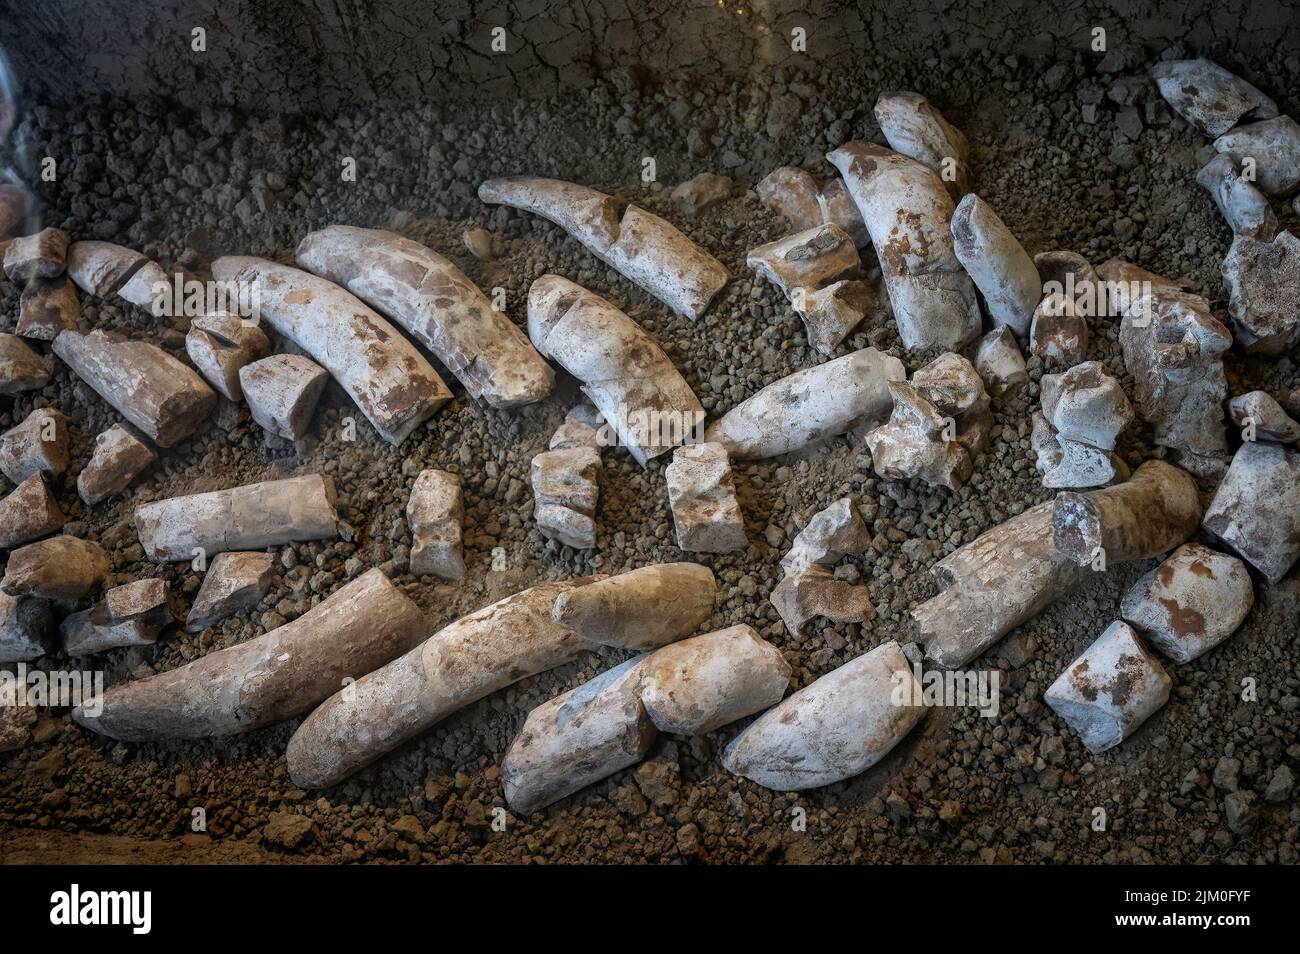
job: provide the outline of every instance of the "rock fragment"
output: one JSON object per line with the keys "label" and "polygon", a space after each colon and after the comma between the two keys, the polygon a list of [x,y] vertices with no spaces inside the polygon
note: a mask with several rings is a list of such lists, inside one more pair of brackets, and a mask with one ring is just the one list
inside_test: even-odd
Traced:
{"label": "rock fragment", "polygon": [[729,279],[721,263],[666,221],[633,205],[620,203],[617,199],[589,188],[564,181],[528,176],[490,179],[479,186],[479,199],[490,204],[502,204],[541,216],[558,225],[600,259],[676,311],[694,320],[700,317]]}
{"label": "rock fragment", "polygon": [[799,791],[828,785],[856,776],[885,757],[924,717],[925,707],[914,702],[922,698],[921,688],[897,642],[890,641],[828,673],[766,712],[730,743],[723,756],[724,768],[775,791]]}
{"label": "rock fragment", "polygon": [[[50,605],[44,598],[16,597],[0,591],[0,663],[28,662],[48,654],[52,649],[49,638],[51,623]],[[0,699],[0,710],[8,708]]]}
{"label": "rock fragment", "polygon": [[814,228],[825,221],[819,201],[819,191],[815,178],[804,169],[791,166],[783,166],[774,170],[757,183],[755,190],[764,203],[787,222],[796,232]]}
{"label": "rock fragment", "polygon": [[0,333],[0,394],[11,396],[45,387],[49,382],[51,374],[49,363],[21,339],[15,335]]}
{"label": "rock fragment", "polygon": [[709,568],[694,563],[680,562],[642,567],[559,594],[554,601],[552,620],[594,644],[637,650],[654,649],[690,634],[707,621],[712,613],[717,583]]}
{"label": "rock fragment", "polygon": [[63,331],[76,329],[81,310],[73,284],[65,275],[50,279],[35,279],[24,286],[20,299],[20,315],[16,330],[18,336],[39,340],[52,341]]}
{"label": "rock fragment", "polygon": [[1167,701],[1172,681],[1159,663],[1141,644],[1132,629],[1123,621],[1115,621],[1064,671],[1044,694],[1044,700],[1075,732],[1091,753],[1106,751],[1122,742]]}
{"label": "rock fragment", "polygon": [[170,599],[170,587],[166,580],[155,578],[139,580],[117,586],[106,591],[104,601],[108,619],[115,623],[139,620],[149,626],[160,627],[167,625],[173,621]]}
{"label": "rock fragment", "polygon": [[871,537],[852,497],[843,497],[814,515],[796,537],[791,548],[782,558],[783,579],[773,590],[770,599],[791,634],[800,634],[809,620],[819,616],[838,622],[864,622],[876,616],[868,587],[835,579],[830,568],[848,555],[861,555],[871,543]]}
{"label": "rock fragment", "polygon": [[703,172],[678,185],[672,190],[671,197],[678,209],[689,218],[694,218],[711,206],[730,197],[733,187],[733,181],[728,177],[709,172]]}
{"label": "rock fragment", "polygon": [[317,404],[329,379],[329,371],[304,356],[289,354],[277,354],[247,364],[239,369],[240,387],[254,421],[266,430],[287,440],[299,440],[307,434]]}
{"label": "rock fragment", "polygon": [[240,380],[241,368],[269,354],[270,343],[264,332],[253,323],[231,315],[222,314],[198,317],[192,321],[186,337],[186,350],[191,360],[212,387],[229,400],[238,401],[242,399]]}
{"label": "rock fragment", "polygon": [[596,546],[595,510],[598,500],[602,465],[599,451],[586,445],[564,449],[546,451],[534,457],[531,466],[530,477],[534,498],[534,518],[541,533],[547,537],[581,550]]}
{"label": "rock fragment", "polygon": [[335,509],[336,496],[332,478],[317,474],[244,485],[228,489],[171,498],[138,506],[132,519],[140,542],[151,561],[190,561],[199,550],[208,558],[223,551],[258,549],[292,542],[328,539],[338,535],[338,518]]}
{"label": "rock fragment", "polygon": [[254,257],[223,257],[212,263],[213,275],[219,280],[260,287],[261,317],[277,332],[286,337],[328,370],[386,442],[398,446],[453,396],[420,352],[382,317],[342,287],[300,270]]}
{"label": "rock fragment", "polygon": [[135,478],[156,459],[156,454],[147,444],[122,425],[115,425],[96,437],[94,450],[91,459],[79,475],[77,483],[79,493],[86,505],[93,505],[126,489]]}
{"label": "rock fragment", "polygon": [[107,578],[110,567],[108,556],[98,544],[68,535],[60,535],[15,549],[10,554],[0,586],[4,593],[18,597],[37,597],[50,600],[77,600],[98,589]]}
{"label": "rock fragment", "polygon": [[1027,335],[1038,304],[1044,295],[1037,268],[1017,239],[987,203],[973,192],[964,196],[956,207],[950,226],[955,254],[983,296],[990,319],[995,326],[1006,325],[1021,339]]}
{"label": "rock fragment", "polygon": [[528,303],[529,336],[541,354],[556,361],[583,384],[581,388],[640,465],[690,439],[704,418],[704,410],[691,388],[653,337],[608,301],[557,275],[543,275],[530,286]]}
{"label": "rock fragment", "polygon": [[1271,241],[1278,231],[1278,221],[1267,199],[1252,182],[1246,180],[1239,174],[1238,165],[1228,154],[1217,154],[1197,173],[1196,182],[1209,192],[1234,234],[1247,236],[1266,242]]}
{"label": "rock fragment", "polygon": [[875,473],[891,479],[921,478],[931,485],[956,490],[972,475],[976,455],[984,449],[993,424],[988,395],[978,374],[967,359],[949,352],[917,371],[910,383],[892,381],[889,386],[895,406],[888,422],[866,433],[865,441],[871,451]]}
{"label": "rock fragment", "polygon": [[744,549],[747,543],[742,515],[738,504],[729,460],[725,447],[718,442],[704,442],[676,448],[672,463],[664,470],[678,547],[693,552],[726,553]]}
{"label": "rock fragment", "polygon": [[546,398],[553,388],[553,372],[527,339],[526,335],[450,260],[423,245],[387,231],[343,226],[333,226],[310,234],[297,246],[297,264],[342,286],[408,331],[462,382],[471,397],[495,408],[510,409]]}
{"label": "rock fragment", "polygon": [[1166,560],[1139,580],[1124,597],[1121,606],[1121,617],[1165,656],[1178,663],[1188,663],[1223,642],[1240,626],[1254,603],[1253,587],[1248,572],[1240,560],[1196,543],[1187,543],[1180,547]]}
{"label": "rock fragment", "polygon": [[1229,403],[1229,414],[1234,426],[1248,434],[1247,440],[1260,440],[1278,443],[1290,443],[1300,440],[1300,424],[1288,415],[1278,402],[1265,392],[1257,390],[1233,397]]}
{"label": "rock fragment", "polygon": [[463,515],[460,479],[458,475],[435,469],[425,469],[418,475],[411,491],[406,512],[413,539],[409,562],[410,572],[414,575],[433,575],[450,580],[460,579],[465,571],[461,543]]}
{"label": "rock fragment", "polygon": [[953,203],[938,176],[919,162],[871,143],[858,141],[847,143],[828,155],[828,160],[840,171],[867,228],[880,261],[885,284],[904,346],[909,349],[958,348],[978,337],[982,322],[974,285],[956,257],[949,225],[954,211]]}
{"label": "rock fragment", "polygon": [[259,637],[207,655],[179,668],[109,688],[102,697],[102,712],[96,716],[81,705],[73,711],[73,719],[90,730],[123,741],[202,738],[231,735],[271,725],[307,711],[351,680],[378,668],[413,645],[426,634],[426,622],[419,608],[376,568],[340,588],[301,617]]}
{"label": "rock fragment", "polygon": [[1269,242],[1242,236],[1236,237],[1223,264],[1223,277],[1229,296],[1229,307],[1237,337],[1251,353],[1278,354],[1300,342],[1300,239],[1284,230]]}
{"label": "rock fragment", "polygon": [[238,552],[228,551],[219,554],[211,561],[200,588],[186,619],[186,631],[196,633],[232,615],[255,607],[266,593],[273,575],[274,559],[271,554],[263,552]]}
{"label": "rock fragment", "polygon": [[900,360],[871,348],[866,348],[782,378],[744,401],[707,426],[705,440],[722,443],[734,460],[754,460],[777,456],[858,427],[868,427],[888,417],[891,402],[889,382],[905,380],[906,372]]}
{"label": "rock fragment", "polygon": [[43,474],[56,478],[67,469],[69,462],[69,437],[67,419],[61,412],[47,408],[38,408],[30,413],[21,423],[0,436],[0,472],[18,485],[34,474]]}
{"label": "rock fragment", "polygon": [[969,191],[968,144],[963,134],[946,120],[932,104],[919,93],[904,91],[881,94],[874,106],[874,115],[892,150],[916,160],[939,175],[955,201]]}
{"label": "rock fragment", "polygon": [[1300,184],[1300,124],[1288,116],[1277,116],[1270,119],[1237,127],[1221,136],[1213,143],[1216,151],[1228,155],[1237,163],[1252,160],[1259,189],[1271,196],[1290,196]]}
{"label": "rock fragment", "polygon": [[85,293],[97,297],[104,298],[117,291],[138,271],[150,261],[146,257],[130,249],[111,243],[99,241],[76,241],[68,246],[66,258],[66,271],[74,283]]}
{"label": "rock fragment", "polygon": [[1254,86],[1205,58],[1163,61],[1150,70],[1162,96],[1181,117],[1204,135],[1211,137],[1221,136],[1243,119],[1267,119],[1278,115],[1276,104]]}
{"label": "rock fragment", "polygon": [[524,814],[543,808],[645,758],[659,731],[700,736],[778,702],[788,684],[790,669],[778,650],[761,639],[751,627],[742,625],[681,641],[629,661],[534,709],[508,751],[502,767],[503,785],[510,808]]}
{"label": "rock fragment", "polygon": [[40,474],[33,474],[22,481],[14,491],[0,501],[0,548],[12,548],[48,535],[60,529],[67,520],[53,495]]}
{"label": "rock fragment", "polygon": [[169,447],[188,437],[212,417],[218,397],[197,373],[161,349],[146,342],[121,339],[97,329],[87,334],[68,329],[60,333],[54,342],[53,350],[75,373],[130,422],[161,447]]}
{"label": "rock fragment", "polygon": [[4,252],[4,274],[12,281],[19,284],[25,284],[33,280],[54,278],[64,273],[70,238],[68,232],[55,228],[47,228],[39,232],[11,240]]}
{"label": "rock fragment", "polygon": [[1008,326],[1002,325],[987,334],[975,344],[974,366],[989,393],[997,397],[1013,395],[1026,387],[1029,380],[1025,362],[1014,335]]}
{"label": "rock fragment", "polygon": [[1272,584],[1278,583],[1300,556],[1300,454],[1276,444],[1244,443],[1237,451],[1206,512],[1203,524],[1204,528],[1252,565]]}
{"label": "rock fragment", "polygon": [[830,355],[876,306],[875,295],[865,282],[854,280],[841,280],[819,289],[805,290],[802,295],[796,297],[795,308],[803,320],[809,345],[823,355]]}
{"label": "rock fragment", "polygon": [[1114,479],[1117,471],[1112,459],[1117,437],[1133,421],[1134,411],[1121,385],[1100,362],[1091,361],[1078,364],[1061,374],[1043,375],[1040,386],[1042,409],[1034,418],[1034,445],[1037,452],[1037,466],[1044,476],[1044,486],[1051,488],[1090,487],[1107,483]]}

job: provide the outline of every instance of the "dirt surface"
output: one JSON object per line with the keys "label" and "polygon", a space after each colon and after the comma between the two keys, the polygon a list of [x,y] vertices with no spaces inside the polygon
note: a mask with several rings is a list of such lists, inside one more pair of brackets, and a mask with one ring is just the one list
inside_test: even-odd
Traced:
{"label": "dirt surface", "polygon": [[[200,274],[218,253],[249,253],[287,260],[301,235],[334,222],[392,227],[449,255],[484,289],[505,288],[508,315],[522,325],[529,282],[555,271],[611,299],[655,336],[713,415],[780,377],[821,362],[780,293],[745,270],[745,251],[788,231],[749,189],[775,165],[800,162],[825,178],[824,152],[851,138],[881,139],[870,109],[882,90],[921,90],[972,140],[974,186],[1032,252],[1071,248],[1098,264],[1114,254],[1193,285],[1226,321],[1219,268],[1231,234],[1194,178],[1208,143],[1164,108],[1138,54],[1093,54],[1080,45],[1067,55],[1021,58],[987,46],[952,58],[872,59],[855,71],[782,69],[648,81],[635,72],[611,72],[584,90],[476,110],[438,103],[297,116],[177,107],[170,98],[88,99],[68,107],[34,104],[19,132],[31,159],[57,157],[59,180],[37,186],[48,203],[47,224],[122,243]],[[1269,785],[1300,765],[1300,579],[1268,587],[1256,578],[1257,606],[1234,638],[1192,664],[1167,667],[1176,683],[1169,703],[1118,749],[1092,756],[1042,701],[1043,689],[1113,620],[1125,589],[1154,563],[1117,567],[1005,638],[979,665],[1002,670],[1001,712],[990,720],[972,709],[936,709],[885,761],[851,781],[800,794],[775,794],[723,771],[719,753],[744,723],[696,739],[662,738],[645,762],[496,832],[501,759],[529,709],[626,658],[606,650],[474,704],[349,781],[326,792],[296,790],[285,775],[284,747],[299,720],[232,740],[123,745],[81,730],[62,710],[46,715],[40,742],[0,758],[0,861],[81,860],[96,853],[161,861],[278,860],[477,862],[1295,862],[1300,814],[1294,795],[1266,802]],[[128,522],[137,503],[284,475],[322,471],[334,477],[353,541],[280,547],[274,585],[259,609],[194,636],[172,628],[155,646],[41,665],[105,669],[110,683],[162,671],[283,624],[371,566],[381,566],[426,612],[433,628],[537,581],[677,560],[661,460],[641,469],[623,450],[606,450],[596,550],[577,552],[544,539],[534,528],[528,466],[579,394],[565,374],[551,399],[514,413],[493,412],[459,397],[396,450],[360,420],[351,443],[339,419],[356,413],[332,384],[308,442],[297,446],[267,436],[233,405],[195,438],[169,451],[124,495],[87,510],[76,495],[75,476],[117,414],[61,366],[49,388],[3,402],[1,428],[48,404],[72,417],[72,468],[54,488],[74,533],[101,542],[113,560],[113,583],[161,575],[189,602],[201,580],[187,565],[147,563]],[[998,427],[970,482],[956,493],[875,477],[865,448],[845,440],[735,470],[750,546],[743,554],[701,558],[721,582],[712,628],[747,622],[784,651],[797,689],[886,640],[911,641],[907,609],[936,591],[928,567],[984,530],[1048,496],[1035,470],[1028,436],[1042,368],[1032,360],[1029,393],[994,405]],[[484,177],[516,173],[548,174],[604,188],[670,218],[725,263],[734,280],[697,324],[667,311],[541,219],[479,204],[474,191]],[[867,583],[880,616],[868,626],[814,623],[803,636],[789,635],[769,601],[781,555],[813,512],[852,493],[876,538],[839,576]],[[466,579],[453,586],[409,576],[405,502],[416,473],[430,466],[459,472],[465,490]],[[166,326],[142,311],[86,300],[83,324],[124,330],[184,356],[185,318]],[[1231,394],[1262,387],[1279,398],[1300,382],[1294,355],[1249,361],[1234,353],[1227,361]],[[706,170],[734,178],[734,195],[690,220],[673,206],[670,187]],[[1289,113],[1300,111],[1300,59],[1260,57],[1247,72]],[[911,372],[934,355],[903,354],[891,319],[877,313],[837,353],[872,344],[902,357]],[[1113,327],[1099,322],[1088,351],[1130,387]],[[1241,834],[1228,829],[1223,799],[1234,788],[1256,793],[1256,816]],[[483,263],[466,252],[460,234],[471,225],[492,231],[499,257]],[[1158,454],[1141,425],[1124,434],[1119,450],[1131,466]],[[201,808],[211,845],[181,841]],[[18,292],[5,283],[6,331],[17,318]],[[340,180],[344,157],[357,159],[357,181]],[[658,182],[640,181],[646,156],[655,157]],[[495,547],[504,549],[507,570],[491,570]],[[1256,701],[1242,700],[1244,678],[1256,681]],[[1284,228],[1297,216],[1277,204]]]}

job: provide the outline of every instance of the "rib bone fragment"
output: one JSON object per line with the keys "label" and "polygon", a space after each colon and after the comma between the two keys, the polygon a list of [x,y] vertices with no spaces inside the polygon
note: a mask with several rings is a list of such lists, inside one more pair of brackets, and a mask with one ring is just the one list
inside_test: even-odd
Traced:
{"label": "rib bone fragment", "polygon": [[528,333],[541,354],[558,362],[583,384],[581,388],[641,465],[688,439],[705,414],[693,391],[652,336],[606,300],[557,275],[544,275],[533,283],[528,294]]}
{"label": "rib bone fragment", "polygon": [[307,434],[317,404],[329,379],[329,373],[318,364],[300,355],[278,354],[244,365],[239,371],[241,390],[254,421],[266,430],[288,440],[299,440]]}
{"label": "rib bone fragment", "polygon": [[940,176],[955,201],[969,191],[968,144],[963,134],[946,120],[939,111],[922,96],[914,92],[882,93],[875,106],[874,115],[891,148],[896,152],[914,159]]}
{"label": "rib bone fragment", "polygon": [[303,271],[263,259],[248,257],[223,257],[213,263],[213,273],[217,280],[259,284],[261,315],[274,330],[289,339],[329,371],[385,440],[397,446],[453,396],[419,351],[378,314],[341,287]]}
{"label": "rib bone fragment", "polygon": [[419,608],[376,568],[339,589],[301,617],[266,634],[166,672],[110,688],[102,698],[102,712],[94,717],[81,705],[73,711],[74,720],[92,731],[123,741],[213,737],[240,734],[277,723],[307,711],[349,681],[377,668],[413,646],[426,632],[426,622]]}
{"label": "rib bone fragment", "polygon": [[142,341],[123,340],[97,329],[87,334],[71,330],[60,333],[53,345],[54,353],[106,401],[159,446],[169,447],[188,437],[213,416],[217,403],[217,395],[197,373],[158,347]]}
{"label": "rib bone fragment", "polygon": [[753,460],[777,456],[861,426],[869,426],[886,418],[892,405],[888,382],[905,380],[906,372],[900,360],[868,347],[776,381],[726,413],[707,427],[706,440],[722,443],[734,460]]}
{"label": "rib bone fragment", "polygon": [[473,398],[496,408],[513,408],[546,398],[553,386],[553,372],[520,330],[452,262],[427,247],[389,231],[336,225],[307,235],[296,249],[297,265],[341,285],[389,319],[406,329],[458,378]]}
{"label": "rib bone fragment", "polygon": [[224,551],[260,549],[292,542],[334,538],[338,533],[338,518],[335,509],[335,492],[332,479],[322,475],[307,475],[162,500],[140,506],[132,519],[139,539],[149,559],[157,561],[189,561],[200,550],[208,557]]}
{"label": "rib bone fragment", "polygon": [[712,613],[716,589],[714,575],[708,568],[695,563],[681,562],[646,566],[561,593],[555,600],[552,615],[554,621],[579,634],[583,639],[596,644],[636,650],[654,649],[690,634],[707,621]]}
{"label": "rib bone fragment", "polygon": [[1020,339],[1028,334],[1034,311],[1043,295],[1038,269],[1010,230],[983,199],[973,193],[963,196],[950,222],[955,254],[982,294],[993,325],[1008,325]]}
{"label": "rib bone fragment", "polygon": [[604,262],[687,318],[698,319],[729,279],[723,265],[668,222],[633,205],[625,205],[613,197],[584,186],[558,180],[528,176],[493,178],[479,185],[479,199],[490,204],[502,204],[542,216],[558,225]]}
{"label": "rib bone fragment", "polygon": [[828,159],[840,171],[868,230],[879,259],[902,342],[909,349],[945,348],[956,349],[975,338],[981,330],[982,321],[974,286],[956,256],[949,225],[955,208],[939,177],[919,162],[876,145],[855,140],[828,154]]}

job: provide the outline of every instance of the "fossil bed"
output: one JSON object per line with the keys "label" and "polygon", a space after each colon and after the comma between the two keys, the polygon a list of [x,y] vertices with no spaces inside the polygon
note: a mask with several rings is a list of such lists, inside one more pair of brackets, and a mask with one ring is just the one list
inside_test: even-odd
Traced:
{"label": "fossil bed", "polygon": [[[826,176],[825,153],[851,138],[880,139],[871,108],[882,90],[917,89],[972,141],[972,184],[1031,252],[1070,248],[1097,264],[1114,255],[1192,284],[1225,317],[1220,265],[1232,236],[1206,192],[1193,181],[1210,144],[1165,108],[1147,72],[1161,49],[1012,54],[987,46],[950,56],[934,37],[929,55],[852,60],[838,67],[754,66],[740,75],[601,69],[585,87],[482,102],[334,106],[326,113],[179,105],[169,97],[88,95],[75,102],[30,101],[18,135],[29,157],[57,156],[58,182],[37,184],[48,225],[126,245],[201,275],[219,254],[258,254],[287,262],[304,233],[336,223],[393,228],[449,256],[483,289],[505,288],[507,314],[521,325],[529,283],[552,271],[609,298],[655,336],[713,417],[785,374],[822,362],[782,294],[745,267],[746,251],[790,231],[752,192],[753,183],[780,164],[802,164]],[[468,707],[345,783],[323,792],[296,790],[286,775],[284,748],[299,719],[235,739],[125,745],[84,731],[62,709],[42,717],[36,743],[0,758],[0,860],[628,862],[1296,862],[1300,823],[1296,798],[1264,803],[1248,835],[1228,830],[1222,800],[1232,785],[1262,793],[1282,766],[1300,766],[1300,576],[1256,587],[1257,604],[1236,636],[1197,661],[1174,668],[1171,702],[1118,748],[1093,756],[1042,701],[1044,688],[1117,616],[1122,594],[1157,561],[1136,561],[1090,583],[1009,635],[973,667],[1002,670],[1001,713],[990,719],[971,708],[938,708],[882,762],[850,781],[803,793],[775,794],[721,769],[720,751],[748,719],[694,740],[661,737],[646,761],[496,832],[501,759],[530,709],[628,657],[611,649],[525,681]],[[580,394],[563,372],[548,400],[508,413],[474,405],[448,374],[456,398],[397,449],[383,442],[333,383],[300,446],[268,435],[230,403],[195,437],[169,450],[125,493],[87,509],[74,490],[96,435],[119,417],[61,364],[46,389],[2,401],[0,430],[49,405],[70,416],[72,466],[54,487],[73,533],[101,543],[112,558],[112,584],[161,575],[188,605],[202,579],[186,565],[148,562],[128,521],[139,503],[303,472],[332,475],[353,539],[279,547],[272,587],[259,607],[196,635],[172,626],[155,646],[114,650],[78,667],[106,669],[109,683],[164,670],[277,627],[371,567],[382,567],[438,627],[537,581],[695,558],[716,572],[721,589],[708,630],[746,622],[785,653],[797,689],[886,640],[913,640],[907,609],[935,593],[931,563],[1050,494],[1035,469],[1029,434],[1043,367],[1031,357],[1029,390],[993,404],[997,427],[968,484],[957,492],[875,477],[866,449],[843,438],[769,461],[733,465],[749,543],[741,554],[682,556],[674,541],[661,457],[642,470],[622,448],[605,451],[596,549],[575,552],[535,530],[528,467]],[[477,200],[483,179],[517,172],[555,176],[615,193],[671,220],[725,264],[733,279],[700,322],[676,316],[547,222]],[[858,495],[875,540],[847,574],[868,584],[879,617],[864,625],[814,621],[800,637],[788,633],[767,597],[782,575],[778,561],[808,517],[844,494]],[[410,576],[406,498],[416,475],[429,466],[460,473],[464,489],[466,577],[454,585]],[[83,323],[154,341],[183,359],[187,319],[160,320],[122,303],[83,300]],[[1300,108],[1300,57],[1263,50],[1223,63],[1256,83],[1287,113]],[[1258,388],[1279,396],[1300,384],[1295,354],[1249,359],[1234,350],[1226,359],[1230,395]],[[690,218],[673,203],[672,187],[704,171],[732,177],[732,194]],[[876,313],[835,354],[871,345],[901,357],[911,373],[935,355],[904,353],[888,314]],[[1131,390],[1114,327],[1094,318],[1089,351]],[[1161,453],[1142,424],[1124,433],[1117,450],[1131,466]],[[474,225],[494,234],[495,256],[483,261],[467,252],[461,233]],[[18,292],[4,282],[5,331],[17,320]],[[206,809],[207,834],[189,831],[194,806]],[[658,182],[641,182],[642,157],[655,157]],[[1283,229],[1298,225],[1290,204],[1275,203]],[[341,160],[356,157],[356,182],[341,181]],[[1106,831],[1092,830],[1096,807],[1106,810]],[[1245,678],[1257,683],[1256,701],[1241,698]],[[345,440],[345,416],[357,417],[355,441]]]}

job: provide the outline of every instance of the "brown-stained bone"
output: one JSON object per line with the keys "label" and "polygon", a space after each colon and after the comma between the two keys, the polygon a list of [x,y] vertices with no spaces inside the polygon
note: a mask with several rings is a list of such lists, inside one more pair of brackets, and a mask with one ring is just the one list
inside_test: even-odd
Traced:
{"label": "brown-stained bone", "polygon": [[11,551],[0,588],[7,594],[18,597],[36,597],[52,600],[76,600],[88,595],[101,587],[108,575],[110,568],[108,556],[98,544],[68,535],[59,535]]}
{"label": "brown-stained bone", "polygon": [[20,299],[20,316],[15,330],[20,337],[49,341],[55,340],[61,331],[75,329],[81,313],[79,301],[72,283],[65,275],[52,278],[41,278],[32,280],[24,287]]}
{"label": "brown-stained bone", "polygon": [[35,351],[20,338],[11,334],[0,333],[0,394],[11,396],[45,387],[51,376],[50,362]]}
{"label": "brown-stained bone", "polygon": [[88,609],[68,615],[59,626],[63,648],[67,655],[74,657],[90,655],[121,647],[150,645],[156,642],[159,628],[141,619],[118,621],[111,619],[103,604],[97,604]]}
{"label": "brown-stained bone", "polygon": [[774,170],[757,183],[755,190],[765,204],[784,219],[797,232],[815,227],[825,221],[819,201],[819,191],[814,177],[804,169],[792,166],[782,166]]}
{"label": "brown-stained bone", "polygon": [[1068,368],[1084,360],[1088,349],[1089,333],[1086,311],[1078,299],[1073,299],[1063,293],[1052,293],[1043,298],[1033,311],[1029,344],[1031,352],[1045,361]]}
{"label": "brown-stained bone", "polygon": [[495,408],[509,409],[546,398],[553,388],[553,372],[527,339],[526,335],[475,286],[452,262],[431,249],[392,232],[335,225],[306,235],[296,250],[297,265],[340,284],[382,314],[407,330],[462,382],[471,396]]}
{"label": "brown-stained bone", "polygon": [[198,550],[208,557],[227,550],[250,550],[299,541],[328,539],[338,535],[338,518],[335,508],[336,495],[332,478],[317,473],[296,477],[243,485],[228,489],[171,498],[138,506],[133,517],[135,530],[148,558],[157,561],[190,561]]}
{"label": "brown-stained bone", "polygon": [[67,329],[54,340],[53,352],[106,401],[161,448],[169,447],[185,439],[210,420],[217,404],[217,395],[196,372],[158,347],[143,341],[125,340],[98,329],[87,333]]}
{"label": "brown-stained bone", "polygon": [[11,548],[53,533],[61,528],[67,520],[41,474],[33,474],[21,482],[16,489],[0,501],[0,548]]}
{"label": "brown-stained bone", "polygon": [[717,586],[713,573],[706,567],[692,562],[647,565],[558,595],[553,608],[552,618],[590,642],[625,649],[642,650],[653,649],[682,638],[702,626],[712,614]]}
{"label": "brown-stained bone", "polygon": [[703,315],[729,278],[724,266],[670,223],[631,204],[621,208],[617,199],[584,186],[558,180],[529,176],[494,178],[479,185],[479,199],[490,204],[502,204],[541,216],[560,226],[605,263],[668,305],[676,312],[694,320]]}
{"label": "brown-stained bone", "polygon": [[799,291],[806,292],[820,288],[861,265],[857,249],[849,235],[834,224],[819,224],[757,247],[747,252],[747,265],[779,288],[787,298],[793,300]]}
{"label": "brown-stained bone", "polygon": [[298,269],[253,257],[223,257],[212,263],[213,275],[219,280],[255,284],[260,288],[260,311],[263,320],[326,368],[385,440],[398,446],[453,396],[421,352],[383,318],[348,291],[324,279]]}
{"label": "brown-stained bone", "polygon": [[1164,61],[1157,64],[1150,70],[1162,96],[1181,117],[1203,134],[1210,137],[1221,136],[1243,119],[1268,119],[1278,115],[1276,103],[1252,85],[1206,58]]}
{"label": "brown-stained bone", "polygon": [[126,489],[135,478],[158,457],[152,448],[124,425],[118,424],[96,436],[93,456],[78,476],[77,485],[80,496],[87,505],[93,505]]}
{"label": "brown-stained bone", "polygon": [[411,648],[427,634],[427,623],[421,610],[376,568],[340,588],[301,617],[263,635],[166,672],[111,687],[102,695],[102,712],[95,716],[83,705],[73,710],[73,719],[93,732],[124,741],[202,738],[231,735],[269,726],[307,711],[339,689]]}
{"label": "brown-stained bone", "polygon": [[47,228],[37,233],[13,239],[4,251],[4,273],[10,280],[23,285],[35,279],[50,279],[63,275],[70,238],[68,232],[55,228]]}

